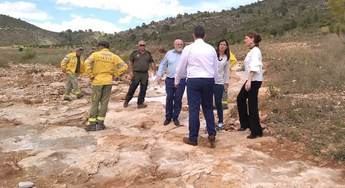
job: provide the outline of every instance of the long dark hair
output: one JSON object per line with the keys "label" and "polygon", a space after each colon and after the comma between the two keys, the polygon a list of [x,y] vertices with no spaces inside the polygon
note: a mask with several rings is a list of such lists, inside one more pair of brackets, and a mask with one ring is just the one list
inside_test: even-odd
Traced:
{"label": "long dark hair", "polygon": [[225,39],[220,40],[217,44],[216,50],[217,54],[218,60],[221,61],[220,58],[219,50],[219,46],[221,42],[225,42],[226,44],[227,49],[226,49],[224,53],[227,57],[227,60],[229,60],[230,56],[230,52],[229,45],[228,41]]}

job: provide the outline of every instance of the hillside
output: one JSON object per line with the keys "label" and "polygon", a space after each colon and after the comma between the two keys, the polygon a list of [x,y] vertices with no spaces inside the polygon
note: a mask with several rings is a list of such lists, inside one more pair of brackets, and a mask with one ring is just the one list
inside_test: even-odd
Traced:
{"label": "hillside", "polygon": [[207,33],[208,41],[213,42],[222,38],[230,39],[231,43],[236,43],[242,41],[243,35],[249,31],[256,31],[270,37],[277,37],[281,36],[287,32],[293,31],[299,34],[303,33],[318,32],[322,28],[327,28],[326,31],[333,28],[328,26],[332,26],[332,20],[329,13],[326,0],[307,0],[303,1],[295,0],[266,0],[229,10],[224,10],[220,12],[198,12],[194,14],[180,14],[175,17],[170,17],[157,22],[152,21],[149,25],[144,23],[141,26],[114,34],[104,34],[100,32],[86,31],[73,31],[69,30],[59,33],[47,31],[19,19],[12,18],[8,16],[0,15],[0,46],[17,44],[38,46],[36,45],[50,45],[54,44],[63,45],[94,45],[97,40],[104,39],[111,41],[114,48],[118,50],[125,50],[133,48],[135,44],[138,40],[143,39],[154,45],[166,47],[169,46],[172,40],[178,37],[188,41],[192,41],[191,32],[193,27],[198,24],[205,26]]}
{"label": "hillside", "polygon": [[60,45],[73,45],[86,44],[93,43],[98,40],[100,36],[102,36],[101,32],[83,31],[74,31],[68,30],[60,33],[48,31],[43,29],[24,21],[4,15],[0,15],[0,46],[19,45],[33,46]]}
{"label": "hillside", "polygon": [[0,15],[0,45],[2,46],[19,44],[22,45],[47,45],[60,43],[64,39],[57,33],[45,30],[21,20],[17,19],[4,15]]}
{"label": "hillside", "polygon": [[111,38],[116,48],[121,49],[131,48],[136,40],[143,39],[149,41],[154,44],[164,45],[170,45],[171,41],[178,37],[188,41],[192,41],[191,32],[193,27],[198,24],[205,25],[207,32],[207,38],[211,43],[222,38],[227,38],[233,43],[242,41],[243,35],[249,31],[256,31],[268,36],[273,37],[281,36],[288,31],[294,31],[301,33],[319,31],[321,27],[327,26],[331,26],[331,21],[327,6],[326,0],[307,0],[303,1],[297,0],[264,0],[250,5],[238,7],[238,9],[224,10],[220,12],[200,12],[193,14],[181,14],[174,18],[170,17],[158,22],[152,22],[147,25],[143,23],[142,26],[116,34],[114,38]]}

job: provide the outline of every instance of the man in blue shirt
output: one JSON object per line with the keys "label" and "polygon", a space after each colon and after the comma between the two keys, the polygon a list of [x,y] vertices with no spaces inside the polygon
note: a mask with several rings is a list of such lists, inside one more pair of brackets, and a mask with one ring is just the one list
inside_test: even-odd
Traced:
{"label": "man in blue shirt", "polygon": [[185,90],[185,84],[186,86],[185,78],[182,78],[178,86],[175,88],[175,76],[177,64],[179,63],[180,57],[184,46],[184,42],[180,39],[176,39],[174,42],[174,49],[167,52],[164,58],[160,63],[159,69],[157,73],[157,79],[160,84],[161,78],[165,72],[167,76],[165,80],[165,85],[167,97],[166,98],[166,111],[165,120],[163,124],[168,125],[173,119],[175,126],[180,126],[180,123],[178,119],[182,106],[182,100],[183,94]]}

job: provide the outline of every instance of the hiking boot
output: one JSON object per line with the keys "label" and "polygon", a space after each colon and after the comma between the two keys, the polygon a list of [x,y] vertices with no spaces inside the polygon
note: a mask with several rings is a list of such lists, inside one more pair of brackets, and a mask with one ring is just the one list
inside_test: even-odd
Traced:
{"label": "hiking boot", "polygon": [[172,120],[168,120],[166,119],[163,124],[164,126],[168,125],[171,121]]}
{"label": "hiking boot", "polygon": [[215,148],[215,136],[213,135],[209,136],[208,137],[208,138],[210,145],[211,148]]}
{"label": "hiking boot", "polygon": [[126,101],[125,101],[123,105],[124,108],[127,108],[128,107],[128,103],[130,102]]}
{"label": "hiking boot", "polygon": [[195,142],[189,141],[191,140],[187,137],[184,137],[183,140],[184,143],[189,145],[196,146],[197,146],[197,142]]}
{"label": "hiking boot", "polygon": [[96,131],[104,130],[106,128],[103,121],[99,121],[96,126]]}
{"label": "hiking boot", "polygon": [[89,132],[90,131],[96,131],[97,129],[97,124],[90,124],[84,129]]}
{"label": "hiking boot", "polygon": [[77,94],[76,96],[78,100],[79,99],[83,97],[84,95],[80,93],[81,94]]}
{"label": "hiking boot", "polygon": [[137,108],[139,109],[146,108],[148,106],[145,104],[138,104]]}
{"label": "hiking boot", "polygon": [[104,130],[106,128],[104,124],[97,124],[96,127],[96,131]]}
{"label": "hiking boot", "polygon": [[176,126],[178,127],[182,125],[180,124],[179,120],[175,119],[177,120],[174,120],[175,127]]}
{"label": "hiking boot", "polygon": [[263,135],[262,133],[258,134],[250,134],[248,137],[247,135],[247,139],[254,139],[260,137],[264,136]]}
{"label": "hiking boot", "polygon": [[70,96],[66,96],[66,94],[63,99],[63,100],[68,101],[72,101],[71,97]]}

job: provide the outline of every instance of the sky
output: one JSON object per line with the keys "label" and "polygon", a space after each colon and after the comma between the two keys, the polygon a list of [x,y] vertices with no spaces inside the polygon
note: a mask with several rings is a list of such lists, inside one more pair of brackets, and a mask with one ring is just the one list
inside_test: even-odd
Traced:
{"label": "sky", "polygon": [[173,17],[179,14],[189,13],[194,13],[198,11],[220,11],[224,9],[229,9],[252,3],[259,0],[29,0],[25,1],[7,0],[0,0],[0,14],[2,14],[21,19],[44,29],[57,32],[64,31],[68,29],[77,30],[82,30],[91,29],[94,31],[101,31],[107,33],[112,33],[126,30],[135,27],[144,23],[148,24],[152,21],[158,21],[168,17]]}

